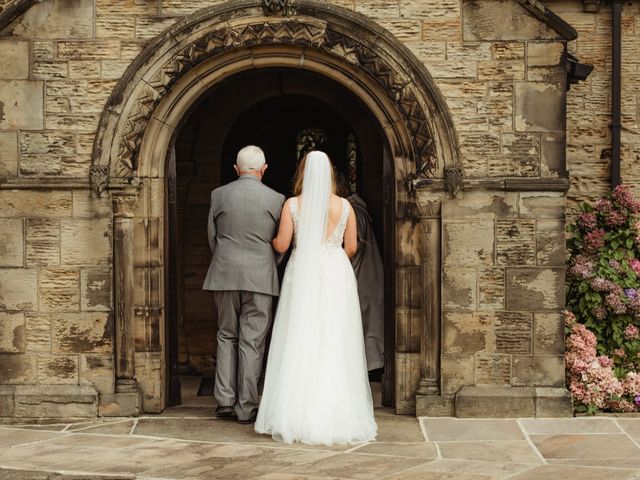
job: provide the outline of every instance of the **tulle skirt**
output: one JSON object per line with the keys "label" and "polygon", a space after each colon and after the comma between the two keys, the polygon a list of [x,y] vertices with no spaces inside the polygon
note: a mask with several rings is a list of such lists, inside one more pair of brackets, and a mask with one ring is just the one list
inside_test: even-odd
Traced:
{"label": "tulle skirt", "polygon": [[343,249],[327,246],[322,249],[317,308],[310,309],[298,318],[293,318],[292,309],[297,287],[292,280],[296,264],[295,250],[287,266],[281,290],[268,357],[264,389],[255,426],[256,433],[271,434],[275,440],[287,443],[299,442],[309,444],[351,444],[374,440],[378,429],[374,418],[372,397],[368,379],[362,326],[356,280],[350,263]]}

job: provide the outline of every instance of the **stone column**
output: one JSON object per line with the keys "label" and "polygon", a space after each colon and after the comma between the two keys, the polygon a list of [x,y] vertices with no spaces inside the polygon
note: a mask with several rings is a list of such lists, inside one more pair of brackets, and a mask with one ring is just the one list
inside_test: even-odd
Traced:
{"label": "stone column", "polygon": [[101,399],[101,415],[120,415],[124,416],[137,415],[140,410],[140,391],[135,378],[134,302],[133,296],[134,288],[134,223],[133,212],[137,198],[137,190],[120,190],[112,193],[113,209],[113,260],[114,282],[114,333],[115,373],[116,377],[115,388],[115,393],[112,398]]}
{"label": "stone column", "polygon": [[441,202],[438,198],[416,205],[416,213],[422,228],[421,252],[421,272],[423,281],[422,306],[423,327],[421,338],[421,377],[418,390],[418,395],[440,395],[440,337],[441,333],[440,310],[440,264],[441,234]]}

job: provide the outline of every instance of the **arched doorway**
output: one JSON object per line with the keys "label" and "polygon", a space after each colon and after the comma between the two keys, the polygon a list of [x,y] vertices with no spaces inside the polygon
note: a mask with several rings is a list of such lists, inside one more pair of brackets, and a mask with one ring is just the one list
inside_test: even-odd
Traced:
{"label": "arched doorway", "polygon": [[[349,179],[350,189],[364,199],[372,216],[378,244],[385,259],[388,282],[385,314],[387,338],[384,385],[374,384],[376,395],[382,390],[385,405],[393,405],[394,366],[393,255],[393,198],[385,198],[385,191],[393,193],[389,149],[379,124],[364,104],[341,85],[320,75],[298,69],[272,68],[239,73],[205,93],[183,124],[175,139],[174,151],[167,163],[167,188],[175,191],[175,202],[169,202],[166,260],[171,273],[168,282],[167,344],[177,343],[168,359],[168,404],[207,404],[194,396],[199,375],[211,376],[215,368],[215,342],[216,322],[211,294],[200,289],[209,263],[206,227],[210,190],[235,179],[233,168],[236,152],[246,144],[259,145],[265,152],[270,166],[263,182],[287,196],[291,195],[291,182],[303,147],[313,146],[329,153],[337,171]],[[175,374],[181,374],[182,382],[176,381]]]}
{"label": "arched doorway", "polygon": [[[166,262],[165,230],[168,224],[166,162],[178,132],[203,95],[242,72],[269,69],[294,69],[313,73],[341,85],[358,99],[378,124],[387,148],[390,182],[384,184],[383,199],[391,199],[394,217],[393,240],[385,244],[393,253],[392,277],[398,294],[391,296],[395,331],[395,410],[399,413],[413,413],[417,395],[439,395],[440,388],[440,204],[443,194],[445,168],[459,168],[455,135],[445,104],[423,64],[389,33],[364,16],[321,2],[298,0],[294,10],[271,10],[256,0],[227,3],[199,11],[155,38],[126,71],[107,103],[95,139],[90,181],[98,195],[108,190],[113,199],[114,303],[116,386],[115,403],[137,405],[137,411],[161,411],[166,405],[166,355],[171,346],[165,343],[165,321],[168,306],[164,288],[170,267]],[[418,199],[416,189],[425,191]]]}

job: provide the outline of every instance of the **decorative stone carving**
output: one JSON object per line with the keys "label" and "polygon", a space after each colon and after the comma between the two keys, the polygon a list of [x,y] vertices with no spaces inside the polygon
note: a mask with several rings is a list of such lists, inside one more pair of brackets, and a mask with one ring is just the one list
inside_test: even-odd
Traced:
{"label": "decorative stone carving", "polygon": [[[118,177],[134,177],[137,169],[137,159],[145,130],[154,109],[173,84],[190,69],[205,60],[233,49],[279,44],[293,44],[322,50],[333,55],[343,58],[356,65],[384,88],[404,118],[405,125],[409,128],[416,168],[412,178],[427,178],[433,171],[436,165],[435,146],[424,109],[419,103],[410,79],[401,77],[400,73],[364,44],[339,32],[330,29],[322,22],[297,18],[249,25],[238,28],[225,27],[211,31],[172,56],[140,92],[133,108],[129,111],[119,146],[118,162],[111,166],[111,175]],[[100,193],[104,187],[101,176],[102,171],[95,170],[96,180],[93,184],[96,192]]]}
{"label": "decorative stone carving", "polygon": [[92,165],[90,169],[90,183],[93,190],[99,195],[105,190],[107,186],[108,176],[108,166],[102,165]]}
{"label": "decorative stone carving", "polygon": [[449,167],[444,169],[444,175],[445,189],[451,196],[455,198],[458,193],[462,190],[463,186],[463,170],[459,167]]}
{"label": "decorative stone carving", "polygon": [[265,15],[285,15],[283,16],[293,15],[295,12],[295,8],[292,4],[291,0],[262,0],[262,5]]}

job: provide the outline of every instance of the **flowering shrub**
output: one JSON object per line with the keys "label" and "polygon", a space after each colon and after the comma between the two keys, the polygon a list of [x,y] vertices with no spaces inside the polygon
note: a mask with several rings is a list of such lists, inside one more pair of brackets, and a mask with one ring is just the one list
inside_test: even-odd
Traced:
{"label": "flowering shrub", "polygon": [[572,236],[568,244],[570,255],[568,278],[567,348],[566,357],[570,389],[581,410],[640,411],[640,201],[636,200],[628,188],[619,186],[606,198],[597,201],[593,206],[586,203],[581,205],[582,212],[570,229]]}

